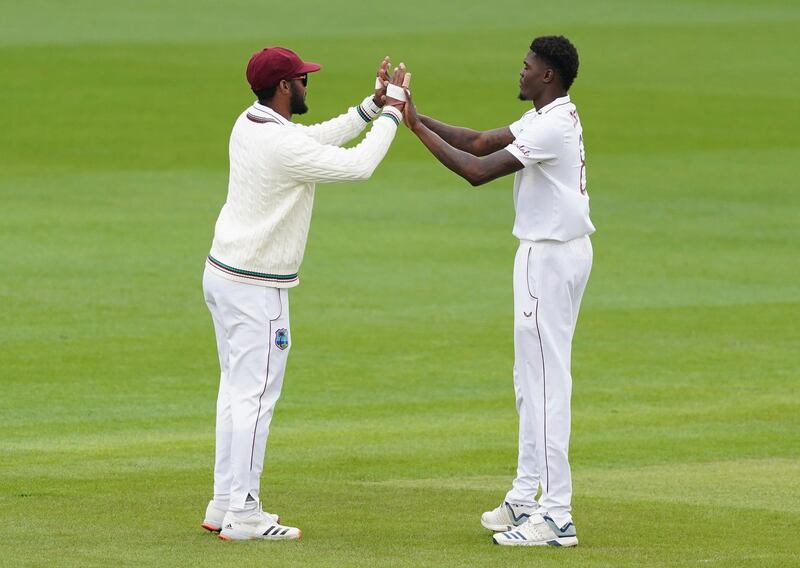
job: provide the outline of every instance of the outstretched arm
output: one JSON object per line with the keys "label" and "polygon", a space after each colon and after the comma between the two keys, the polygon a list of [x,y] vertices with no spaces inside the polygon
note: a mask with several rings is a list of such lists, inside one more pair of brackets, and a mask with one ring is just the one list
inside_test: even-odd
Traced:
{"label": "outstretched arm", "polygon": [[[384,99],[385,104],[382,112],[363,141],[353,148],[343,148],[332,145],[320,144],[301,131],[290,131],[277,148],[276,155],[285,172],[294,179],[300,181],[318,183],[368,179],[387,152],[402,118],[403,101],[398,100],[387,94]],[[403,83],[406,73],[402,63],[394,72],[390,83],[399,88]]]}
{"label": "outstretched arm", "polygon": [[289,132],[277,149],[276,155],[285,173],[291,178],[301,182],[322,183],[363,180],[369,179],[388,151],[389,147],[395,136],[400,119],[400,114],[395,108],[385,108],[380,117],[373,122],[371,129],[359,144],[351,148],[344,148],[327,144],[322,144],[301,132]]}
{"label": "outstretched arm", "polygon": [[[525,166],[512,154],[504,149],[497,149],[484,158],[480,158],[467,151],[461,150],[452,145],[430,127],[418,116],[409,91],[406,90],[407,101],[404,112],[404,118],[407,125],[429,150],[444,166],[465,179],[473,186],[477,186],[517,171]],[[512,135],[508,143],[514,141]]]}
{"label": "outstretched arm", "polygon": [[515,139],[508,126],[486,131],[480,131],[449,125],[424,115],[418,115],[420,120],[427,128],[435,133],[451,146],[469,153],[475,156],[487,156],[505,147]]}
{"label": "outstretched arm", "polygon": [[359,135],[364,129],[368,123],[380,114],[385,101],[386,85],[389,81],[388,70],[390,66],[388,55],[381,63],[377,72],[378,81],[384,84],[381,88],[377,88],[372,96],[367,97],[359,104],[351,108],[344,114],[321,123],[306,126],[298,124],[297,128],[319,143],[340,146],[345,144]]}

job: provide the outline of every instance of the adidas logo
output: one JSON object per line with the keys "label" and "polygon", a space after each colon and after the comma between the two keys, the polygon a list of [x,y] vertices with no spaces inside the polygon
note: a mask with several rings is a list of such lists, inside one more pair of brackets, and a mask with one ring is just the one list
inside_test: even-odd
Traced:
{"label": "adidas logo", "polygon": [[262,534],[265,536],[272,536],[272,537],[285,535],[289,531],[289,527],[287,527],[272,525]]}

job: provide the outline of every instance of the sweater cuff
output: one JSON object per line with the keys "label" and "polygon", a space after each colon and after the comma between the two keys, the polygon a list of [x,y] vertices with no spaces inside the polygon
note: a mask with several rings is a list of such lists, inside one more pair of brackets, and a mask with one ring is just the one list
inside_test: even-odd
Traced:
{"label": "sweater cuff", "polygon": [[381,115],[382,117],[386,117],[392,120],[397,126],[401,123],[403,119],[403,115],[399,110],[392,106],[387,105],[383,107]]}
{"label": "sweater cuff", "polygon": [[376,105],[373,100],[373,96],[371,95],[363,100],[356,108],[358,114],[365,122],[369,122],[381,113],[382,108]]}

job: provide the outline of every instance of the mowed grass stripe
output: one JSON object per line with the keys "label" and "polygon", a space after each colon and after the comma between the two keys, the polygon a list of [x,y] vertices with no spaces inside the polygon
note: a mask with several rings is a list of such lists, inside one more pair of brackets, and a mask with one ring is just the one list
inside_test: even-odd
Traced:
{"label": "mowed grass stripe", "polygon": [[[226,142],[234,114],[251,102],[238,62],[257,49],[261,42],[250,40],[225,43],[176,43],[62,46],[55,55],[50,47],[1,48],[0,53],[13,79],[14,88],[0,93],[0,100],[15,111],[4,118],[15,143],[3,145],[2,164],[16,172],[36,172],[44,149],[50,167],[81,169],[87,163],[100,170],[185,168],[190,165],[225,168]],[[781,23],[696,26],[652,23],[621,26],[572,26],[566,30],[582,47],[581,93],[575,92],[587,130],[588,151],[612,149],[619,153],[676,149],[705,151],[710,148],[779,147],[787,141],[770,133],[783,127],[787,116],[796,115],[800,103],[795,96],[800,79],[784,73],[783,62],[772,54],[793,49],[794,24],[790,18]],[[336,39],[296,40],[297,50],[339,54],[338,58],[325,58],[325,71],[314,77],[316,87],[308,94],[313,113],[302,121],[324,118],[358,102],[371,87],[371,71],[388,47],[402,48],[405,61],[415,66],[415,97],[422,110],[480,127],[498,127],[519,117],[521,110],[513,110],[520,60],[534,30],[514,26],[507,29],[471,32],[470,40],[486,47],[471,57],[470,64],[481,68],[481,81],[474,82],[469,74],[454,73],[442,82],[443,71],[463,56],[458,44],[464,34],[410,34],[408,40],[387,45],[383,33],[364,39],[344,36]],[[742,35],[749,37],[749,54],[766,74],[783,76],[760,95],[780,97],[779,112],[745,112],[742,99],[754,95],[750,85],[738,80],[739,69],[729,54],[739,49]],[[45,72],[48,82],[66,85],[75,96],[60,100],[57,114],[41,113],[50,103],[41,77]],[[191,103],[183,97],[199,75],[215,89],[194,89]],[[447,89],[470,93],[469,105],[460,98],[454,105]],[[417,143],[400,143],[395,146],[407,154]]]}

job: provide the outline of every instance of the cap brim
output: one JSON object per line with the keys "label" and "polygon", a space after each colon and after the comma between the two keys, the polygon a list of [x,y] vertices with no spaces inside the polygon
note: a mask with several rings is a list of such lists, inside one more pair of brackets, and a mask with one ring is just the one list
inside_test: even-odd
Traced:
{"label": "cap brim", "polygon": [[322,68],[320,64],[309,62],[304,62],[300,69],[295,73],[300,74],[310,73],[318,71]]}

